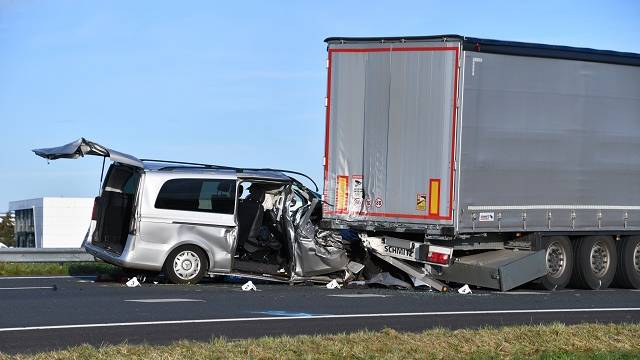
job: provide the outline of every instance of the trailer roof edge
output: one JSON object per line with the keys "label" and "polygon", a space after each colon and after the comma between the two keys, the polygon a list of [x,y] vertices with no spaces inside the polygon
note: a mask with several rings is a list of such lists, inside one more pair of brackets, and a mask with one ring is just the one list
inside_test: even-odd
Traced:
{"label": "trailer roof edge", "polygon": [[327,44],[369,42],[393,42],[449,39],[462,41],[463,50],[484,53],[492,53],[510,55],[562,59],[636,66],[640,66],[640,54],[636,53],[567,46],[511,41],[467,37],[455,34],[446,35],[381,37],[329,37],[324,40]]}

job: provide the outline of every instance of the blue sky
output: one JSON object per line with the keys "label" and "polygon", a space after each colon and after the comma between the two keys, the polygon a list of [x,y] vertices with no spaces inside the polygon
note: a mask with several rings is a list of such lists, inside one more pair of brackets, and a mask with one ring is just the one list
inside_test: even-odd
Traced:
{"label": "blue sky", "polygon": [[320,183],[322,175],[326,48],[323,39],[330,36],[384,36],[456,33],[471,36],[587,47],[640,53],[640,1],[456,1],[179,1],[64,1],[0,0],[0,213],[8,208],[8,201],[44,196],[96,196],[100,174],[101,159],[61,160],[48,162],[32,154],[30,149],[64,144],[82,136],[135,156],[247,166],[288,168],[308,173]]}

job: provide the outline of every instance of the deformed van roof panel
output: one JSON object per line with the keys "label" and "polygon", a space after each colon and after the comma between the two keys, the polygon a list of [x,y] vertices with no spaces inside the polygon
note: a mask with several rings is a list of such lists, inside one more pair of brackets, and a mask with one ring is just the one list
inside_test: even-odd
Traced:
{"label": "deformed van roof panel", "polygon": [[508,41],[470,37],[454,34],[446,35],[410,36],[388,37],[329,37],[324,40],[330,45],[350,43],[375,42],[412,42],[442,40],[457,40],[461,42],[465,51],[470,51],[511,55],[563,59],[607,63],[635,66],[640,66],[640,54],[635,53],[606,50],[535,43]]}
{"label": "deformed van roof panel", "polygon": [[213,175],[230,176],[243,179],[257,179],[270,180],[283,182],[291,181],[290,177],[281,172],[265,170],[254,170],[232,169],[199,166],[179,165],[168,165],[167,163],[144,162],[144,169],[148,171],[167,172],[177,172],[200,173]]}

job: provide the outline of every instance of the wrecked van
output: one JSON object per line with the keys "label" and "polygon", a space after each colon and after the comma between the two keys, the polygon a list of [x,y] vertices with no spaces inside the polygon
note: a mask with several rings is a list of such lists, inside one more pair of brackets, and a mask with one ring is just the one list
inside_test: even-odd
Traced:
{"label": "wrecked van", "polygon": [[112,160],[101,187],[101,193],[95,200],[90,230],[84,242],[84,247],[87,252],[106,262],[129,269],[163,272],[172,283],[197,283],[205,276],[220,274],[239,274],[285,281],[346,279],[362,269],[362,265],[350,261],[341,236],[336,231],[321,231],[317,226],[323,214],[319,195],[285,172],[268,169],[242,169],[211,165],[157,160],[140,160],[133,156],[115,151],[82,138],[60,147],[33,150],[36,154],[47,159],[72,158],[94,155]]}

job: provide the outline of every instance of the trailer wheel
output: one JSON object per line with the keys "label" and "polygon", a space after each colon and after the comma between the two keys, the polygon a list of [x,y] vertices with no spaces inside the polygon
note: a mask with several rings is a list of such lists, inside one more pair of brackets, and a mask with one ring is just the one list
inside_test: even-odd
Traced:
{"label": "trailer wheel", "polygon": [[569,238],[565,236],[551,236],[542,239],[539,249],[546,251],[545,256],[548,273],[544,277],[540,278],[537,282],[541,287],[547,290],[553,290],[562,289],[567,286],[571,278],[574,260],[573,251]]}
{"label": "trailer wheel", "polygon": [[190,245],[185,246],[181,246],[173,250],[167,258],[164,265],[164,272],[171,283],[178,284],[197,284],[203,277],[208,268],[208,261],[206,255],[202,249],[196,246]]}
{"label": "trailer wheel", "polygon": [[617,242],[618,265],[614,279],[614,283],[622,287],[640,289],[640,236],[631,236],[623,238]]}
{"label": "trailer wheel", "polygon": [[615,243],[612,237],[608,236],[587,236],[579,239],[574,243],[576,262],[576,267],[572,281],[575,287],[595,290],[608,288],[613,280],[616,271],[617,263],[617,252]]}

